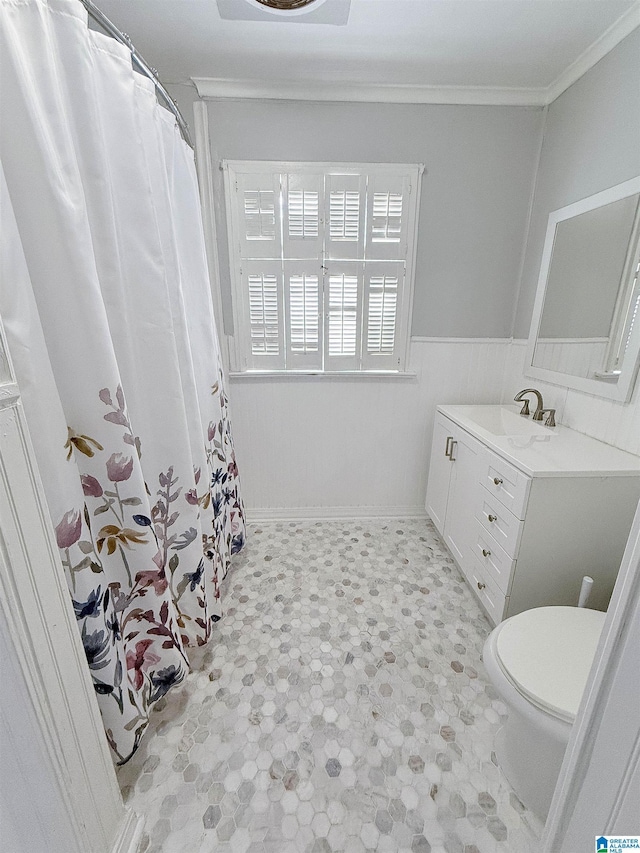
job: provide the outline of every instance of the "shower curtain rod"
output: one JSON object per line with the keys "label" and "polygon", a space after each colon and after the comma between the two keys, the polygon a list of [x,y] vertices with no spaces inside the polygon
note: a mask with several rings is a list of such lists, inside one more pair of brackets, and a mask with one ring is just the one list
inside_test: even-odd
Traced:
{"label": "shower curtain rod", "polygon": [[133,63],[147,76],[151,79],[154,84],[156,91],[166,103],[167,107],[174,115],[185,142],[193,149],[194,147],[187,124],[176,103],[160,81],[156,71],[149,66],[139,53],[128,36],[117,28],[91,0],[80,0],[90,16],[110,35],[127,47],[130,52]]}

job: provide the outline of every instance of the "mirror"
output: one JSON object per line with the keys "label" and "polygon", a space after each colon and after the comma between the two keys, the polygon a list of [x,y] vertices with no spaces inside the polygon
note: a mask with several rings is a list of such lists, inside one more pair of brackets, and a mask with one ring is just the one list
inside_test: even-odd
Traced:
{"label": "mirror", "polygon": [[551,213],[549,219],[528,346],[526,375],[552,383],[621,401],[630,399],[637,370],[640,350],[640,178],[636,178]]}

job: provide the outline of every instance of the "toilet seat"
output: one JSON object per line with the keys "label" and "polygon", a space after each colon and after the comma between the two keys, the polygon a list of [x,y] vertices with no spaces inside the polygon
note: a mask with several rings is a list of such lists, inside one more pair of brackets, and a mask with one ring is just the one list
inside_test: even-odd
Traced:
{"label": "toilet seat", "polygon": [[583,694],[606,614],[586,608],[555,606],[537,608],[520,613],[508,619],[498,627],[495,646],[497,663],[509,682],[530,702],[552,716],[569,723],[573,723]]}

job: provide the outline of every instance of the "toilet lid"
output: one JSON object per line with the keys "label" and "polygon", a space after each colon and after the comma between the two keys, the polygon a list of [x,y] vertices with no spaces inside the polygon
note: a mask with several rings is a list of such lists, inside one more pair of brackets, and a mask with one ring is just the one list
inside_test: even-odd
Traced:
{"label": "toilet lid", "polygon": [[563,720],[573,723],[586,683],[606,614],[602,612],[586,608],[555,606],[528,610],[506,620],[502,625],[496,639],[497,659],[504,673],[518,690],[535,705]]}

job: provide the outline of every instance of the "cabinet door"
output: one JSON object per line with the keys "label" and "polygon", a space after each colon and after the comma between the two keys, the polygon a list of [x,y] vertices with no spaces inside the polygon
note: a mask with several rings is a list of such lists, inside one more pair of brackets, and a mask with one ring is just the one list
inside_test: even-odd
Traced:
{"label": "cabinet door", "polygon": [[440,533],[444,536],[446,515],[452,464],[445,452],[450,444],[458,427],[442,415],[436,414],[428,480],[426,504],[426,510]]}
{"label": "cabinet door", "polygon": [[463,572],[468,577],[474,558],[473,553],[475,505],[477,498],[479,473],[482,450],[482,445],[475,439],[457,427],[452,452],[451,477],[445,527],[445,541]]}

